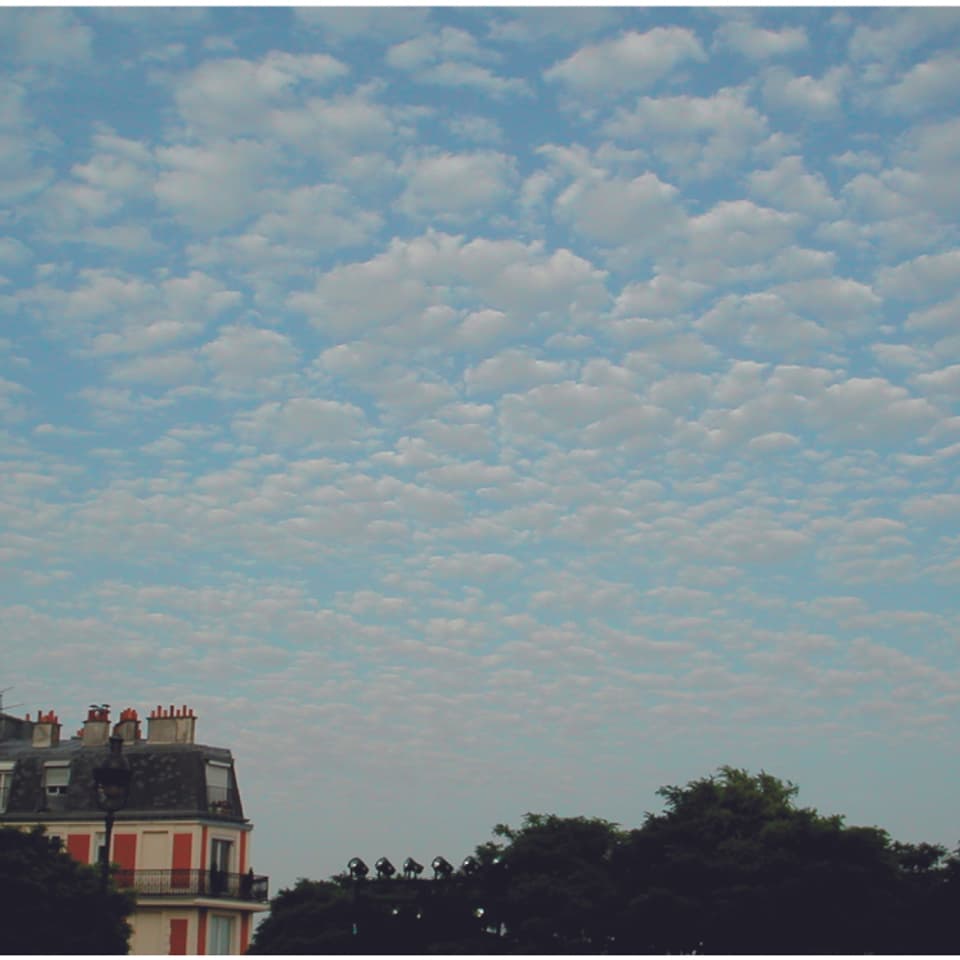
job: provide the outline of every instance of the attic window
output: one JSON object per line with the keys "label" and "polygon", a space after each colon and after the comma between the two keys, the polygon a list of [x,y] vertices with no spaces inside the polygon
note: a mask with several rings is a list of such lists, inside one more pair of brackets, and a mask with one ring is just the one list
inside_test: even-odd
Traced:
{"label": "attic window", "polygon": [[13,776],[13,772],[15,763],[11,761],[2,761],[0,764],[0,813],[5,812]]}
{"label": "attic window", "polygon": [[44,778],[44,787],[48,796],[62,795],[66,794],[70,779],[70,773],[69,760],[60,762],[50,762],[45,765]]}
{"label": "attic window", "polygon": [[206,777],[208,805],[213,810],[229,808],[232,803],[232,795],[229,764],[209,760],[206,765]]}

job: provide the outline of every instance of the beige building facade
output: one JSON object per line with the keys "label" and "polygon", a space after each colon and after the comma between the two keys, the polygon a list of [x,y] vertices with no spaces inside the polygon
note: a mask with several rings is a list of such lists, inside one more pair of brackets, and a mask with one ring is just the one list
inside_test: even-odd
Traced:
{"label": "beige building facade", "polygon": [[134,893],[136,901],[129,952],[136,954],[237,954],[245,952],[251,936],[254,915],[267,909],[268,881],[252,870],[250,839],[253,827],[243,814],[231,751],[195,743],[196,716],[186,707],[157,707],[149,716],[147,737],[142,737],[137,711],[124,709],[119,722],[111,727],[108,707],[91,707],[82,729],[67,741],[62,740],[56,714],[39,712],[35,721],[0,715],[0,825],[28,828],[41,823],[78,862],[100,864],[105,836],[104,815],[96,803],[93,771],[105,758],[110,735],[123,738],[123,756],[132,771],[128,804],[115,816],[110,853],[117,885]]}

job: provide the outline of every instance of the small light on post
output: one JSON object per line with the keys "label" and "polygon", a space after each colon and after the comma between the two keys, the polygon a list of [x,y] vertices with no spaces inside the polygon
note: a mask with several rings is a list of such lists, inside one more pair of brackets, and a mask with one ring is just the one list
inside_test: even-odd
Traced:
{"label": "small light on post", "polygon": [[105,841],[101,859],[101,889],[105,893],[108,886],[111,841],[113,824],[116,813],[125,808],[129,798],[131,773],[128,762],[122,755],[123,741],[121,737],[114,736],[109,738],[109,752],[103,763],[93,770],[97,806],[105,812]]}
{"label": "small light on post", "polygon": [[350,877],[354,880],[361,880],[365,879],[370,870],[361,858],[355,857],[349,861],[347,866]]}

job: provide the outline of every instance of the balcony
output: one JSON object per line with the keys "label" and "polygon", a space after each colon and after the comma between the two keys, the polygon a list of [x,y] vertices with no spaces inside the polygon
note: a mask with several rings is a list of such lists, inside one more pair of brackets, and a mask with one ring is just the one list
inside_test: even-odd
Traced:
{"label": "balcony", "polygon": [[241,874],[207,870],[120,870],[114,875],[119,888],[133,892],[137,897],[163,896],[210,897],[264,903],[268,901],[268,877],[255,875],[251,873]]}
{"label": "balcony", "polygon": [[212,814],[223,816],[236,816],[238,813],[235,802],[235,793],[232,789],[225,787],[207,786],[207,810]]}

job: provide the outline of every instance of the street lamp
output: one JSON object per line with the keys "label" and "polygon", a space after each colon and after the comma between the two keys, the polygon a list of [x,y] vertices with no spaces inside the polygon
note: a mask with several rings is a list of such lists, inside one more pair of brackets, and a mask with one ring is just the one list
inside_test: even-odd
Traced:
{"label": "street lamp", "polygon": [[348,871],[352,879],[356,881],[363,880],[369,872],[369,869],[362,859],[358,857],[353,857],[348,863]]}
{"label": "street lamp", "polygon": [[101,891],[106,894],[108,885],[111,839],[115,814],[126,806],[129,796],[131,773],[128,762],[122,755],[123,738],[113,735],[109,740],[109,752],[103,763],[93,770],[97,806],[105,812],[105,841],[101,857]]}

